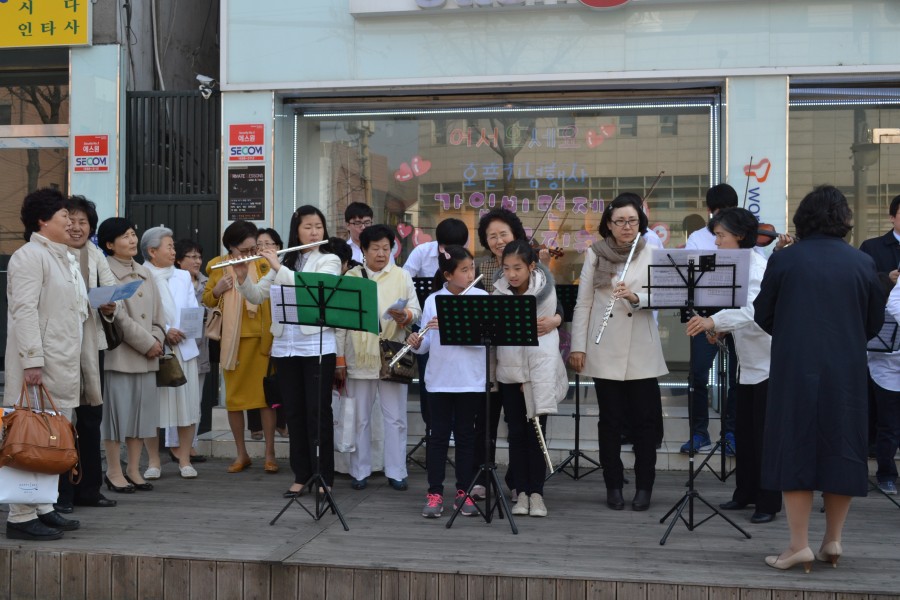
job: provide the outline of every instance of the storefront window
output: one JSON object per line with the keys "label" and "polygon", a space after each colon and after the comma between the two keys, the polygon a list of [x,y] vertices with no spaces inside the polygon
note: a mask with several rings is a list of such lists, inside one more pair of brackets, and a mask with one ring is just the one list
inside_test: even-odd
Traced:
{"label": "storefront window", "polygon": [[846,196],[854,214],[854,227],[849,240],[856,247],[866,239],[882,235],[891,228],[888,211],[891,200],[900,193],[900,91],[894,89],[824,88],[797,88],[792,88],[789,124],[789,160],[788,231],[793,232],[792,217],[800,201],[815,185],[828,184],[838,187]]}
{"label": "storefront window", "polygon": [[[296,204],[319,203],[334,231],[347,237],[342,213],[349,202],[365,202],[373,208],[376,222],[387,223],[398,235],[397,261],[400,265],[414,247],[433,239],[435,226],[446,217],[463,219],[470,227],[470,248],[477,256],[483,252],[477,240],[477,224],[481,213],[500,206],[516,212],[537,242],[564,250],[564,257],[550,261],[558,283],[577,283],[586,249],[598,238],[597,228],[605,204],[624,191],[645,195],[661,171],[665,171],[646,203],[651,225],[667,247],[682,247],[691,231],[706,223],[705,192],[717,179],[719,141],[717,98],[713,96],[653,101],[560,105],[509,105],[418,109],[376,110],[328,110],[308,106],[298,110],[296,121]],[[660,323],[668,358],[686,361],[687,344],[676,320],[662,314]]]}

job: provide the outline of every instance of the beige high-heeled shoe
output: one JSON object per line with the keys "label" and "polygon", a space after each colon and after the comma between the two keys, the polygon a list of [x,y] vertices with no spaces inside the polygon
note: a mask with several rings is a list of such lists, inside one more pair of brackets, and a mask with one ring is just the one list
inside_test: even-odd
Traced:
{"label": "beige high-heeled shoe", "polygon": [[833,541],[822,545],[820,549],[816,554],[816,559],[823,562],[830,562],[835,569],[838,561],[842,554],[842,547],[840,541]]}
{"label": "beige high-heeled shoe", "polygon": [[787,570],[798,564],[802,563],[804,567],[805,573],[809,573],[811,569],[815,556],[810,548],[806,547],[784,558],[779,558],[779,556],[767,556],[765,559],[766,564],[771,567],[782,570]]}

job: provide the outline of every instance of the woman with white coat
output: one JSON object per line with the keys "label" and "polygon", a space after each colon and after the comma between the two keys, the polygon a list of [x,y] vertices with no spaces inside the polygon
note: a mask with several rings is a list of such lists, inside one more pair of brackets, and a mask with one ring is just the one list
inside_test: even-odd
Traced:
{"label": "woman with white coat", "polygon": [[[333,428],[331,389],[336,363],[335,331],[331,328],[323,328],[320,347],[320,328],[313,325],[282,324],[273,314],[271,330],[273,337],[271,356],[274,363],[282,402],[285,408],[289,437],[290,464],[295,480],[283,495],[289,498],[299,496],[315,471],[317,453],[321,461],[319,472],[328,487],[332,486],[334,477]],[[246,263],[233,265],[240,293],[251,303],[259,304],[269,297],[271,285],[296,286],[295,273],[319,273],[340,276],[341,260],[325,245],[300,251],[287,252],[282,263],[272,248],[261,249],[260,253],[269,263],[272,270],[255,284],[247,278],[248,268]],[[293,247],[328,240],[325,216],[315,206],[303,205],[295,211],[291,220],[288,246]],[[288,298],[293,297],[297,288],[286,288]],[[273,304],[281,302],[278,297]]]}
{"label": "woman with white coat", "polygon": [[[642,236],[646,232],[648,220],[642,209],[641,197],[632,193],[622,193],[604,209],[599,228],[602,238],[587,250],[581,273],[572,329],[572,349],[569,361],[575,371],[594,378],[599,408],[599,452],[607,493],[607,505],[615,511],[625,508],[622,493],[624,476],[621,458],[621,432],[625,421],[629,423],[635,456],[636,491],[632,504],[633,511],[648,510],[655,476],[656,446],[662,433],[661,396],[657,378],[667,373],[657,326],[651,310],[645,310],[648,300],[646,290],[651,253]],[[600,344],[595,344],[608,303],[616,298]],[[623,278],[624,267],[636,237],[637,245],[627,273]]]}
{"label": "woman with white coat", "polygon": [[[195,339],[187,337],[181,329],[182,309],[200,309],[189,273],[175,267],[176,255],[172,231],[164,227],[154,227],[145,231],[141,239],[141,251],[145,259],[145,266],[152,275],[157,286],[166,319],[165,336],[166,342],[173,351],[188,381],[180,387],[160,387],[160,428],[177,427],[180,448],[190,449],[200,416],[200,394],[198,368],[199,349]],[[178,451],[179,469],[182,478],[196,478],[198,473],[190,461],[190,451]],[[151,465],[144,477],[150,479],[159,477],[159,467],[152,473],[154,466],[151,454]],[[158,443],[154,443],[156,458],[158,466]]]}

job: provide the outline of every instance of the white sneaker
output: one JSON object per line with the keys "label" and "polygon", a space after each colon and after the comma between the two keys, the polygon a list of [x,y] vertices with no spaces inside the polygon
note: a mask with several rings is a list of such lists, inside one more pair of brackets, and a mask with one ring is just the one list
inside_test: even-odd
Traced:
{"label": "white sneaker", "polygon": [[182,478],[195,478],[199,475],[192,465],[189,465],[184,467],[180,467],[180,474]]}
{"label": "white sneaker", "polygon": [[150,467],[145,470],[142,478],[149,480],[156,480],[161,478],[161,472],[160,468]]}
{"label": "white sneaker", "polygon": [[511,509],[512,515],[520,515],[520,516],[529,514],[529,499],[528,495],[524,492],[520,492],[517,499],[516,506]]}
{"label": "white sneaker", "polygon": [[541,495],[542,494],[534,493],[529,498],[530,505],[528,514],[533,517],[543,517],[547,516],[547,509]]}
{"label": "white sneaker", "polygon": [[472,498],[477,501],[481,501],[485,499],[486,495],[486,490],[485,486],[479,485],[475,485],[472,489],[471,494]]}

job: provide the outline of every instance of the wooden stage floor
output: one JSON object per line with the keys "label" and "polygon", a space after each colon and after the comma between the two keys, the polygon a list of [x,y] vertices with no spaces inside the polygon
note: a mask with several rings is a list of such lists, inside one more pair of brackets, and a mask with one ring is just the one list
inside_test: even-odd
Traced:
{"label": "wooden stage floor", "polygon": [[[845,555],[836,569],[818,562],[807,576],[799,567],[785,573],[766,567],[762,558],[787,546],[788,534],[783,513],[770,525],[750,525],[750,510],[728,513],[753,536],[749,540],[717,517],[691,532],[677,523],[665,546],[658,543],[666,528],[658,521],[684,493],[685,473],[659,472],[651,509],[643,514],[629,510],[633,488],[626,487],[627,510],[616,512],[606,509],[600,472],[578,481],[557,474],[546,486],[547,518],[516,517],[520,535],[512,535],[507,521],[460,517],[448,531],[449,508],[441,519],[427,520],[420,516],[426,488],[425,473],[411,464],[409,492],[398,492],[388,487],[383,476],[375,475],[365,491],[352,491],[347,476],[338,476],[334,494],[351,530],[346,533],[331,513],[317,523],[295,506],[273,527],[268,524],[285,503],[280,494],[290,483],[286,460],[279,475],[264,475],[260,462],[242,474],[225,474],[226,460],[214,460],[198,466],[199,479],[181,481],[173,464],[166,464],[154,491],[124,495],[106,493],[120,501],[115,509],[77,508],[72,516],[82,521],[82,528],[59,541],[40,543],[15,542],[0,536],[0,598],[149,598],[218,598],[295,597],[378,598],[689,598],[877,598],[900,592],[900,509],[878,493],[854,501],[844,536]],[[698,490],[714,505],[730,499],[734,478],[723,484],[707,473],[698,477]],[[814,513],[811,524],[811,543],[818,546],[824,527],[824,515]],[[709,513],[697,505],[699,519]]]}

